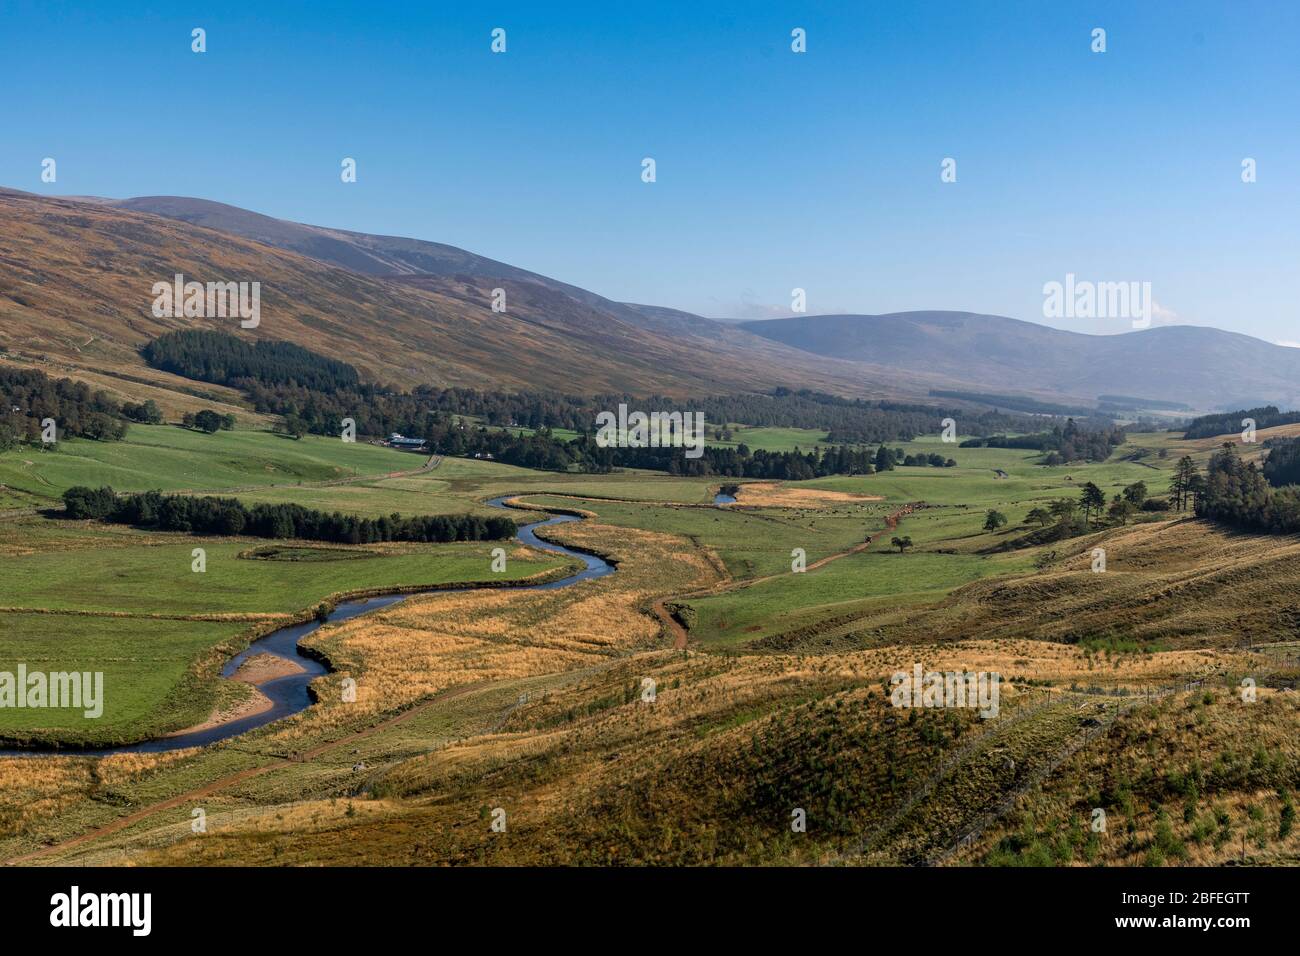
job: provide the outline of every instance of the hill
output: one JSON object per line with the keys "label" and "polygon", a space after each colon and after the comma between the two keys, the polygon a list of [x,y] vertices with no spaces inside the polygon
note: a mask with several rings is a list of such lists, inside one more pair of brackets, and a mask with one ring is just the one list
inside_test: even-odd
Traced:
{"label": "hill", "polygon": [[[771,345],[730,325],[678,310],[617,302],[579,287],[450,245],[423,240],[334,229],[278,219],[227,204],[187,197],[153,196],[118,200],[93,198],[88,200],[116,208],[158,215],[250,239],[369,276],[418,278],[427,287],[440,287],[430,276],[464,282],[466,278],[508,280],[521,286],[532,285],[564,297],[594,311],[643,328],[675,334],[686,333],[771,351]],[[571,308],[552,295],[547,304]]]}
{"label": "hill", "polygon": [[[362,274],[380,277],[471,301],[476,306],[487,298],[494,287],[506,287],[512,315],[521,309],[530,320],[570,321],[581,327],[599,326],[614,320],[659,334],[705,339],[722,349],[731,361],[791,363],[807,368],[810,360],[736,325],[665,307],[618,302],[571,284],[446,244],[410,238],[362,233],[291,222],[222,203],[188,197],[152,196],[119,200],[97,199],[88,200],[116,208],[153,214],[247,238]],[[893,377],[883,368],[873,377],[886,382]],[[845,367],[840,374],[862,375]]]}
{"label": "hill", "polygon": [[[865,384],[856,366],[801,353],[734,329],[665,335],[572,297],[560,288],[521,277],[482,279],[467,275],[396,282],[183,220],[165,218],[102,201],[59,199],[1,190],[0,203],[0,344],[18,357],[44,358],[67,374],[135,376],[176,388],[183,381],[148,371],[137,350],[163,331],[198,326],[239,333],[238,320],[154,317],[152,286],[179,273],[194,281],[260,281],[262,325],[245,336],[291,341],[355,365],[368,380],[404,385],[423,384],[683,394],[701,389],[760,390],[782,385],[861,394]],[[499,284],[509,289],[507,312],[491,311],[491,289]],[[386,263],[373,257],[356,263],[374,271]],[[264,238],[286,241],[268,225]],[[410,271],[419,259],[392,265]]]}
{"label": "hill", "polygon": [[1205,327],[1169,326],[1106,336],[1068,332],[1006,317],[965,312],[919,311],[878,315],[823,315],[740,323],[744,329],[792,347],[820,354],[896,368],[902,373],[927,372],[1005,392],[1011,382],[1015,388],[1091,400],[1109,392],[1190,404],[1199,409],[1251,406],[1250,399],[1261,396],[1288,408],[1300,403],[1300,351],[1238,334]]}

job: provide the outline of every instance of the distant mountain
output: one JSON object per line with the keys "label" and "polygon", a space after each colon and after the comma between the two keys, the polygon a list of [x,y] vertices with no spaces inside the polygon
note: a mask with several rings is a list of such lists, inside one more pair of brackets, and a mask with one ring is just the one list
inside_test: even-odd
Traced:
{"label": "distant mountain", "polygon": [[[91,370],[139,368],[138,346],[164,330],[191,325],[217,326],[222,320],[155,318],[150,313],[152,283],[181,272],[198,281],[248,279],[262,282],[266,321],[257,335],[294,341],[356,365],[370,379],[387,382],[678,394],[794,387],[873,397],[923,398],[933,388],[1011,394],[1088,404],[1107,394],[1186,403],[1201,411],[1269,404],[1300,408],[1300,351],[1209,328],[1171,326],[1107,337],[1073,333],[1000,316],[953,312],[818,316],[743,322],[718,321],[670,308],[617,302],[573,285],[448,245],[288,222],[220,203],[182,197],[54,198],[0,189],[0,344]],[[507,311],[491,312],[492,290],[506,289]]]}
{"label": "distant mountain", "polygon": [[[221,328],[241,335],[287,340],[353,364],[370,380],[405,385],[425,384],[678,394],[769,389],[781,385],[862,395],[869,385],[858,366],[800,352],[735,328],[716,332],[706,319],[698,334],[664,334],[654,329],[657,320],[627,306],[612,311],[599,296],[446,246],[316,229],[196,200],[179,200],[166,208],[178,215],[203,211],[202,221],[256,232],[260,239],[131,207],[155,202],[62,199],[0,189],[0,346],[34,357],[44,356],[68,369],[135,375],[143,369],[138,347],[165,330],[187,327]],[[237,319],[154,317],[152,285],[177,273],[197,281],[260,281],[263,324],[255,331],[239,332]],[[417,275],[418,267],[492,270],[494,274]],[[491,311],[491,288],[507,287],[509,304],[504,314]],[[304,256],[279,244],[306,246],[331,259]],[[395,279],[374,274],[382,267],[402,270]],[[661,319],[678,331],[686,319]],[[339,267],[340,258],[358,267]]]}
{"label": "distant mountain", "polygon": [[1006,317],[962,312],[919,311],[878,315],[822,315],[740,323],[743,329],[789,346],[822,355],[867,362],[905,374],[934,374],[1001,392],[1022,391],[1088,400],[1110,393],[1187,403],[1197,409],[1250,407],[1265,402],[1300,408],[1300,351],[1238,334],[1205,327],[1169,326],[1106,336],[1068,332]]}

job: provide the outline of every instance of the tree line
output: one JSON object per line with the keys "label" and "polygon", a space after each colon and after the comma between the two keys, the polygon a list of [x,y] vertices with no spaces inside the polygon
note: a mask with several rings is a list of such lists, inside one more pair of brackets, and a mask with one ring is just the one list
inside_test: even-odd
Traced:
{"label": "tree line", "polygon": [[753,478],[799,480],[832,475],[872,474],[874,456],[870,449],[841,446],[816,447],[806,452],[796,449],[789,451],[752,450],[747,446],[704,446],[699,457],[689,457],[683,447],[644,448],[599,446],[593,436],[585,433],[565,442],[546,429],[527,435],[452,422],[429,429],[424,436],[431,452],[449,456],[476,455],[519,466],[547,470],[602,474],[627,468],[661,471],[677,476]]}
{"label": "tree line", "polygon": [[94,519],[148,529],[216,536],[249,536],[276,539],[295,539],[357,544],[391,541],[436,542],[503,540],[516,535],[516,523],[506,516],[446,515],[404,517],[398,514],[373,518],[309,509],[293,503],[246,505],[237,499],[202,496],[165,495],[158,491],[118,495],[111,487],[92,488],[81,486],[68,489],[63,495],[66,516],[77,519]]}
{"label": "tree line", "polygon": [[[1211,458],[1195,499],[1196,514],[1229,525],[1273,533],[1289,533],[1300,531],[1300,488],[1295,483],[1295,452],[1289,444],[1273,449],[1263,468],[1241,459],[1233,442],[1226,442]],[[1270,468],[1273,459],[1283,447],[1287,450],[1275,466]],[[1270,477],[1282,486],[1276,487]]]}
{"label": "tree line", "polygon": [[99,440],[121,440],[129,427],[121,407],[108,393],[69,379],[53,379],[41,371],[0,366],[0,452],[23,442],[38,444],[42,441],[42,420],[55,420],[58,438],[78,437]]}
{"label": "tree line", "polygon": [[1014,436],[998,435],[985,438],[973,438],[961,442],[960,447],[981,447],[1036,450],[1044,452],[1043,465],[1058,465],[1073,461],[1105,461],[1111,454],[1113,449],[1127,440],[1126,430],[1122,427],[1108,426],[1090,428],[1082,427],[1072,417],[1063,425],[1057,425],[1047,432]]}
{"label": "tree line", "polygon": [[141,353],[150,365],[191,379],[237,387],[246,380],[272,384],[295,384],[326,391],[355,387],[359,381],[358,371],[349,364],[325,357],[292,343],[273,340],[248,341],[228,333],[202,330],[180,330],[166,333],[148,343]]}
{"label": "tree line", "polygon": [[1300,411],[1281,412],[1277,406],[1269,405],[1254,408],[1202,416],[1192,419],[1188,424],[1184,433],[1184,438],[1191,439],[1211,437],[1239,432],[1243,429],[1242,420],[1253,419],[1258,430],[1276,426],[1300,422]]}
{"label": "tree line", "polygon": [[336,435],[341,418],[354,418],[360,434],[420,434],[430,414],[473,416],[491,425],[591,431],[597,413],[623,405],[648,413],[688,409],[702,412],[707,421],[719,426],[738,421],[757,427],[794,427],[826,430],[828,442],[855,444],[910,440],[920,434],[938,431],[945,417],[960,417],[964,430],[977,435],[1002,430],[1024,430],[1042,419],[993,411],[971,412],[910,403],[849,399],[805,389],[776,388],[767,393],[701,396],[687,399],[612,393],[580,396],[553,392],[505,392],[423,386],[406,393],[382,385],[361,383],[356,368],[290,343],[270,341],[251,343],[226,332],[190,330],[165,334],[147,345],[142,354],[152,365],[195,379],[233,386],[246,391],[259,412],[295,416],[309,432]]}

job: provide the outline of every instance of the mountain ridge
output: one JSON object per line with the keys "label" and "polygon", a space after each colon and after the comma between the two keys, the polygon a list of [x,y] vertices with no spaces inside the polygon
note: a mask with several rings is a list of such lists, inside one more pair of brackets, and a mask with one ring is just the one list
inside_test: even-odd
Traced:
{"label": "mountain ridge", "polygon": [[1106,393],[1137,394],[1144,398],[1188,402],[1198,408],[1258,404],[1259,399],[1291,405],[1300,404],[1300,352],[1239,333],[1203,326],[1160,326],[1110,336],[1062,330],[1014,318],[976,312],[916,311],[873,315],[839,314],[742,322],[741,328],[801,350],[908,370],[922,368],[1000,392],[1010,389],[1052,393],[1061,397],[1092,400]]}
{"label": "mountain ridge", "polygon": [[[31,342],[75,361],[92,344],[126,366],[146,338],[177,325],[152,318],[139,286],[181,272],[192,278],[256,278],[259,260],[280,277],[268,289],[272,302],[293,318],[267,331],[355,362],[370,379],[408,385],[426,383],[496,387],[676,393],[806,387],[843,394],[916,399],[939,387],[1091,403],[1108,392],[1183,403],[1205,410],[1263,404],[1300,406],[1300,351],[1210,327],[1168,326],[1107,336],[1051,328],[1021,319],[973,312],[925,310],[879,314],[839,314],[745,321],[717,320],[662,306],[618,302],[565,282],[442,243],[296,223],[213,201],[179,197],[50,197],[1,188],[0,255],[10,268],[0,279],[0,314],[13,329],[31,324]],[[11,234],[24,229],[40,235],[43,215],[50,246],[71,245],[52,273],[36,248]],[[506,291],[507,312],[495,314],[489,306],[496,288]],[[27,311],[31,304],[53,309],[47,323]],[[130,290],[121,285],[125,274],[137,275]]]}
{"label": "mountain ridge", "polygon": [[[492,277],[514,288],[513,307],[500,314],[491,309],[491,289],[475,278],[434,277],[423,284],[368,275],[238,235],[94,199],[65,199],[3,189],[0,202],[0,345],[96,373],[111,369],[137,374],[144,367],[138,348],[155,336],[175,328],[216,328],[295,342],[356,366],[368,380],[407,386],[426,384],[497,388],[687,394],[718,390],[763,390],[782,385],[863,394],[859,367],[804,353],[737,331],[734,336],[666,336],[584,303],[545,283]],[[260,281],[263,323],[254,333],[241,332],[235,320],[153,316],[153,284],[179,274],[196,281]],[[529,294],[550,297],[536,312],[528,313]],[[759,343],[754,350],[737,343],[737,336]]]}

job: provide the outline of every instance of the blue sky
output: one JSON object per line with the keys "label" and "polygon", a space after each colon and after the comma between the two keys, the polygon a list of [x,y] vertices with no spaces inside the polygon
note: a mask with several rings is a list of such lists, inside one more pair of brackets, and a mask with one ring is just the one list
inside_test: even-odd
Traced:
{"label": "blue sky", "polygon": [[[8,94],[0,132],[0,184],[46,194],[201,196],[304,222],[447,242],[622,299],[678,307],[709,315],[757,317],[787,311],[792,287],[806,288],[809,313],[939,308],[994,312],[1042,322],[1043,284],[1072,272],[1082,279],[1150,282],[1165,322],[1215,325],[1276,341],[1300,341],[1300,4],[1235,2],[675,3],[71,3],[6,1],[0,9],[0,77]],[[1050,324],[1086,331],[1125,332],[1127,322],[1060,319]],[[807,29],[807,54],[790,52],[790,29]],[[341,158],[357,159],[358,183],[340,182]],[[58,160],[57,184],[39,181],[44,156]],[[207,53],[190,52],[191,28],[207,29]],[[957,183],[939,182],[944,157],[957,159]],[[507,30],[507,53],[490,52],[492,28]],[[1241,183],[1242,158],[1257,160],[1258,182]],[[1090,51],[1092,28],[1107,29],[1107,52]],[[657,183],[641,182],[641,159],[656,159]]]}

